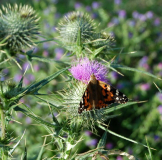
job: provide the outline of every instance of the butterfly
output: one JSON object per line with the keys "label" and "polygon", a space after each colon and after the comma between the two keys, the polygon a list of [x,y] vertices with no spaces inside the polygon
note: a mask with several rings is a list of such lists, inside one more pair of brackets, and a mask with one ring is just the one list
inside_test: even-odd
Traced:
{"label": "butterfly", "polygon": [[80,102],[80,105],[78,109],[78,113],[80,114],[84,111],[89,111],[95,109],[99,109],[104,108],[113,103],[119,103],[123,104],[127,102],[128,100],[128,98],[122,93],[121,92],[110,85],[96,79],[95,75],[93,73],[90,78],[90,80],[84,93]]}

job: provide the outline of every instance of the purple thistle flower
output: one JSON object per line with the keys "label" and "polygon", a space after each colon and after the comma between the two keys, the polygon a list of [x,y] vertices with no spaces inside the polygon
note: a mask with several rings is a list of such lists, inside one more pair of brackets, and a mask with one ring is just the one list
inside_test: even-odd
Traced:
{"label": "purple thistle flower", "polygon": [[55,48],[54,52],[55,50],[55,59],[58,60],[61,58],[64,53],[64,50],[61,48]]}
{"label": "purple thistle flower", "polygon": [[78,9],[82,7],[82,4],[80,2],[76,2],[75,5],[75,9]]}
{"label": "purple thistle flower", "polygon": [[146,21],[147,17],[145,16],[147,15],[141,14],[140,13],[139,18],[141,21]]}
{"label": "purple thistle flower", "polygon": [[110,142],[106,144],[106,148],[108,149],[112,149],[113,147],[113,143]]}
{"label": "purple thistle flower", "polygon": [[94,1],[92,4],[92,8],[95,9],[99,8],[100,4],[98,2]]}
{"label": "purple thistle flower", "polygon": [[17,74],[14,76],[14,80],[17,82],[19,82],[21,80],[22,76],[21,74]]}
{"label": "purple thistle flower", "polygon": [[140,15],[137,11],[134,11],[132,14],[133,18],[138,19]]}
{"label": "purple thistle flower", "polygon": [[49,53],[48,51],[44,50],[43,52],[43,56],[48,57]]}
{"label": "purple thistle flower", "polygon": [[158,65],[158,69],[162,70],[162,63],[161,61]]}
{"label": "purple thistle flower", "polygon": [[120,155],[119,157],[118,155],[117,160],[123,160],[123,159]]}
{"label": "purple thistle flower", "polygon": [[86,136],[91,136],[92,134],[92,132],[88,130],[86,130],[85,133]]}
{"label": "purple thistle flower", "polygon": [[159,99],[159,101],[162,101],[162,93],[158,92],[156,95]]}
{"label": "purple thistle flower", "polygon": [[159,113],[162,114],[162,105],[159,105],[157,109],[158,109]]}
{"label": "purple thistle flower", "polygon": [[30,68],[30,66],[29,62],[25,62],[22,67],[23,68],[23,72],[24,71]]}
{"label": "purple thistle flower", "polygon": [[90,6],[86,6],[86,11],[90,12],[91,11],[91,7]]}
{"label": "purple thistle flower", "polygon": [[141,90],[146,91],[150,89],[150,84],[148,83],[143,83],[145,84],[141,84],[140,87]]}
{"label": "purple thistle flower", "polygon": [[157,26],[161,25],[160,24],[160,19],[158,18],[157,17],[154,21],[154,25]]}
{"label": "purple thistle flower", "polygon": [[118,78],[118,73],[114,71],[112,71],[111,74],[112,79],[115,80]]}
{"label": "purple thistle flower", "polygon": [[81,59],[78,64],[74,66],[70,69],[69,70],[72,74],[74,78],[87,84],[89,82],[90,78],[91,75],[94,74],[97,80],[103,81],[103,82],[107,83],[107,79],[106,76],[108,72],[106,67],[100,63],[96,61],[91,61],[87,58],[83,58],[85,59]]}
{"label": "purple thistle flower", "polygon": [[149,67],[147,63],[148,62],[148,58],[149,57],[145,56],[139,61],[139,67],[145,68],[147,71],[149,68]]}
{"label": "purple thistle flower", "polygon": [[146,14],[146,16],[148,19],[152,19],[153,17],[153,12],[152,11],[148,11]]}
{"label": "purple thistle flower", "polygon": [[114,0],[114,3],[118,5],[121,4],[121,0]]}
{"label": "purple thistle flower", "polygon": [[125,18],[126,16],[126,11],[124,10],[120,10],[118,13],[119,18]]}
{"label": "purple thistle flower", "polygon": [[30,117],[27,117],[26,119],[26,123],[29,124],[31,124],[32,120]]}
{"label": "purple thistle flower", "polygon": [[97,139],[93,139],[91,140],[86,143],[88,145],[86,146],[95,147],[97,145],[98,141]]}
{"label": "purple thistle flower", "polygon": [[38,64],[35,64],[33,67],[35,71],[39,71],[40,68]]}

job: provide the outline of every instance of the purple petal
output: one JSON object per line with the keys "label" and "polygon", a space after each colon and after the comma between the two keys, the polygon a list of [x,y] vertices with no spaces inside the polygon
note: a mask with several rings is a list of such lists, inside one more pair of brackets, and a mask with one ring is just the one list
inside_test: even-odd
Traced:
{"label": "purple petal", "polygon": [[85,59],[81,59],[78,64],[74,66],[70,69],[69,70],[72,74],[74,78],[87,84],[89,82],[90,78],[91,75],[94,74],[97,80],[103,81],[103,82],[107,83],[107,79],[106,76],[108,72],[106,67],[100,63],[96,61],[91,61],[87,58],[83,58]]}

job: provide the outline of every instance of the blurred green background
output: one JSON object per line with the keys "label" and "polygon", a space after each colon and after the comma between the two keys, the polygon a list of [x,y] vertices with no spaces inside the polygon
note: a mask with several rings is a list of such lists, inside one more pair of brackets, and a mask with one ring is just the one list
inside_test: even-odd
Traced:
{"label": "blurred green background", "polygon": [[[35,0],[31,1],[19,0],[2,0],[1,3],[5,5],[7,2],[12,4],[16,3],[28,4],[32,6],[40,17],[40,25],[41,35],[38,40],[51,39],[59,36],[59,35],[56,29],[60,19],[69,12],[78,10],[80,11],[87,12],[95,21],[98,26],[98,31],[104,30],[114,35],[116,40],[116,53],[121,53],[116,59],[117,63],[149,72],[159,77],[162,77],[162,10],[161,12],[162,4],[160,0],[138,0],[134,1],[124,0],[107,0],[99,1],[85,0],[79,1],[71,0],[67,1],[61,0]],[[109,81],[117,88],[127,95],[129,99],[142,101],[147,99],[146,103],[131,106],[123,109],[119,112],[115,112],[122,115],[111,120],[109,129],[119,134],[137,141],[146,144],[145,136],[146,136],[151,147],[156,149],[156,151],[152,151],[153,155],[153,159],[160,160],[162,159],[162,95],[158,90],[153,83],[154,82],[162,89],[162,85],[161,81],[142,74],[128,71],[120,70],[124,77],[110,70],[108,76]],[[26,138],[27,142],[26,143],[28,150],[28,160],[35,159],[43,143],[44,137],[47,133],[43,127],[36,124],[32,119],[28,118],[19,112],[12,118],[21,123],[20,125],[13,120],[9,126],[10,131],[13,132],[13,136],[20,136],[26,128],[25,137],[13,155],[19,158],[19,154],[23,152],[24,146],[24,139]],[[146,159],[145,154],[148,154],[148,150],[142,146],[132,143],[109,134],[106,146],[107,149],[118,149],[137,156],[141,160]],[[24,85],[27,85],[36,80],[40,80],[53,73],[57,70],[57,65],[53,63],[50,64],[37,61],[33,61],[32,63],[34,70],[34,74],[30,67],[28,69],[24,79]],[[66,51],[54,41],[51,41],[40,44],[34,48],[34,54],[57,60],[59,60]],[[23,102],[37,114],[47,121],[52,121],[48,106],[44,106],[36,99],[30,96],[21,100]],[[17,83],[23,74],[26,67],[30,66],[24,55],[18,55],[18,59],[21,59],[20,63],[24,70],[20,70],[16,65],[12,67],[8,68],[3,71],[6,75],[5,79],[13,78]],[[85,138],[81,145],[77,145],[76,149],[79,149],[79,152],[83,152],[96,147],[99,137],[89,131],[84,131],[83,134]],[[60,76],[51,82],[40,91],[43,93],[55,93],[55,91],[62,89],[62,86],[66,86],[66,79]],[[47,145],[43,157],[50,157],[54,156],[52,150],[54,149],[52,145]],[[112,156],[112,159],[126,160],[126,158]],[[103,131],[99,130],[99,135],[102,135]],[[131,52],[133,54],[121,54]],[[67,57],[67,62],[71,59]]]}

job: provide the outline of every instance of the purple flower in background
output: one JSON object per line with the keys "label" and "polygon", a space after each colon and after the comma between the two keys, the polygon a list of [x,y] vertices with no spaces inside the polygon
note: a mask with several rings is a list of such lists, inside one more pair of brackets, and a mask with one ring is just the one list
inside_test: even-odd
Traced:
{"label": "purple flower in background", "polygon": [[95,147],[97,145],[98,141],[97,139],[93,139],[91,140],[86,142],[86,145],[91,147]]}
{"label": "purple flower in background", "polygon": [[121,89],[125,87],[126,86],[122,83],[118,83],[117,86],[118,89]]}
{"label": "purple flower in background", "polygon": [[29,124],[32,122],[31,118],[29,117],[26,118],[26,123]]}
{"label": "purple flower in background", "polygon": [[115,80],[118,78],[118,73],[114,71],[112,71],[111,73],[111,77],[114,81]]}
{"label": "purple flower in background", "polygon": [[24,71],[30,68],[30,66],[29,62],[25,62],[22,67],[23,71]]}
{"label": "purple flower in background", "polygon": [[93,73],[95,75],[96,79],[104,82],[107,83],[107,79],[106,76],[108,72],[106,67],[100,63],[96,61],[91,61],[87,58],[84,58],[79,61],[77,65],[75,65],[70,69],[69,70],[75,79],[76,79],[83,82],[84,83],[88,83],[90,79],[90,77]]}
{"label": "purple flower in background", "polygon": [[119,24],[119,19],[117,18],[113,18],[112,21],[112,23],[117,24]]}
{"label": "purple flower in background", "polygon": [[[43,47],[44,49],[48,49],[50,45],[48,42],[44,42],[46,43],[43,43]],[[49,29],[48,28],[48,30],[49,30]]]}
{"label": "purple flower in background", "polygon": [[114,3],[118,5],[121,4],[121,0],[114,0]]}
{"label": "purple flower in background", "polygon": [[162,103],[162,93],[158,92],[156,95],[159,99]]}
{"label": "purple flower in background", "polygon": [[140,13],[139,18],[141,21],[146,21],[147,17],[145,16],[147,15],[141,14]]}
{"label": "purple flower in background", "polygon": [[58,60],[61,58],[64,53],[64,50],[61,48],[55,48],[54,52],[55,50],[55,59]]}
{"label": "purple flower in background", "polygon": [[113,143],[110,142],[106,144],[106,148],[108,149],[112,149],[113,147]]}
{"label": "purple flower in background", "polygon": [[126,16],[126,11],[124,10],[120,10],[118,13],[118,17],[121,18],[125,18]]}
{"label": "purple flower in background", "polygon": [[86,11],[90,12],[91,10],[91,6],[86,6]]}
{"label": "purple flower in background", "polygon": [[154,138],[155,141],[159,141],[160,139],[161,138],[157,135],[155,135]]}
{"label": "purple flower in background", "polygon": [[97,18],[98,16],[98,14],[96,13],[92,13],[91,16],[93,19]]}
{"label": "purple flower in background", "polygon": [[160,18],[156,18],[154,21],[154,25],[157,26],[161,25],[160,24]]}
{"label": "purple flower in background", "polygon": [[39,71],[39,67],[40,68],[38,64],[35,64],[33,67],[35,71]]}
{"label": "purple flower in background", "polygon": [[134,20],[130,20],[129,22],[128,20],[128,25],[131,26],[135,26],[136,22]]}
{"label": "purple flower in background", "polygon": [[144,83],[146,84],[141,84],[140,86],[141,90],[146,91],[150,89],[150,84],[148,83]]}
{"label": "purple flower in background", "polygon": [[162,114],[162,105],[159,105],[157,109],[158,109],[159,113]]}
{"label": "purple flower in background", "polygon": [[18,118],[22,118],[23,117],[23,113],[22,112],[18,112],[17,115]]}
{"label": "purple flower in background", "polygon": [[33,53],[37,53],[39,49],[36,47],[35,47],[33,51]]}
{"label": "purple flower in background", "polygon": [[148,19],[152,19],[153,17],[153,12],[152,11],[148,11],[146,14],[146,16]]}
{"label": "purple flower in background", "polygon": [[19,82],[21,80],[22,76],[21,74],[17,74],[14,76],[14,80],[17,82]]}
{"label": "purple flower in background", "polygon": [[85,133],[86,136],[91,136],[92,134],[92,132],[88,130],[86,130]]}
{"label": "purple flower in background", "polygon": [[61,14],[57,12],[56,12],[54,16],[57,20],[58,19],[61,17]]}
{"label": "purple flower in background", "polygon": [[47,50],[44,50],[43,52],[43,56],[48,57],[49,53]]}
{"label": "purple flower in background", "polygon": [[128,35],[129,38],[132,38],[133,37],[133,33],[131,32],[129,32]]}
{"label": "purple flower in background", "polygon": [[123,159],[120,155],[119,157],[118,155],[117,160],[123,160]]}
{"label": "purple flower in background", "polygon": [[78,9],[82,7],[82,4],[80,2],[76,2],[74,7],[76,8],[74,9]]}
{"label": "purple flower in background", "polygon": [[158,69],[162,70],[162,62],[160,62],[157,67],[158,67]]}
{"label": "purple flower in background", "polygon": [[99,8],[100,4],[98,2],[94,1],[92,4],[92,8],[95,9]]}
{"label": "purple flower in background", "polygon": [[140,15],[137,11],[134,11],[132,14],[133,18],[138,19]]}
{"label": "purple flower in background", "polygon": [[148,58],[149,57],[145,56],[139,61],[139,67],[145,68],[147,71],[149,68],[149,67],[147,63],[148,62]]}
{"label": "purple flower in background", "polygon": [[7,68],[3,70],[3,72],[5,75],[9,73],[9,70]]}
{"label": "purple flower in background", "polygon": [[30,82],[25,76],[23,80],[23,81],[25,85],[28,85]]}

